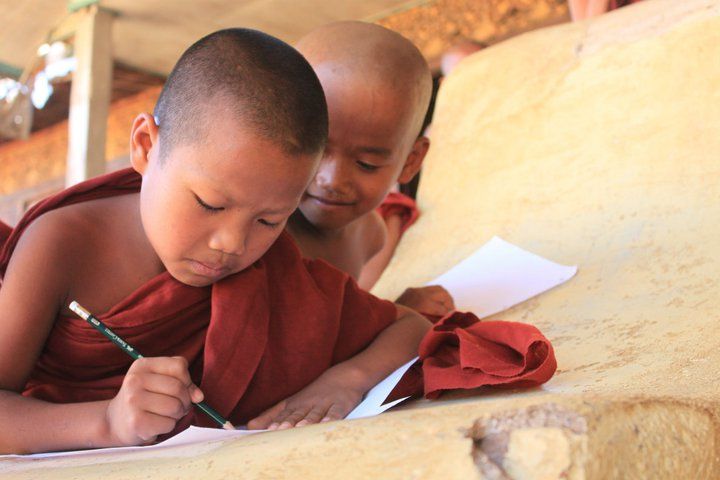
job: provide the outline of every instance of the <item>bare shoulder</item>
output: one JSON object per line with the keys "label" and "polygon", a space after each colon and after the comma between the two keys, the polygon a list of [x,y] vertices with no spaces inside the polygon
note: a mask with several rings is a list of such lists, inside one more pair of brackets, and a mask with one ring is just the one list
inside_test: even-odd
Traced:
{"label": "bare shoulder", "polygon": [[21,390],[47,338],[67,296],[68,289],[72,281],[74,265],[79,264],[73,256],[83,251],[83,238],[91,237],[82,218],[73,208],[68,207],[46,213],[35,220],[27,227],[13,252],[0,289],[0,387],[17,391]]}
{"label": "bare shoulder", "polygon": [[71,286],[75,278],[82,276],[88,265],[99,253],[108,248],[109,242],[118,242],[118,229],[112,227],[112,222],[122,216],[120,212],[122,208],[114,199],[100,199],[75,204],[53,210],[41,215],[29,225],[21,237],[11,259],[11,267],[18,267],[26,270],[37,271],[49,280],[54,279],[64,286]]}
{"label": "bare shoulder", "polygon": [[363,235],[367,248],[367,252],[366,261],[375,256],[383,247],[387,239],[388,232],[387,227],[383,219],[379,213],[375,211],[371,211],[366,217],[364,222]]}
{"label": "bare shoulder", "polygon": [[28,249],[47,258],[52,257],[65,268],[73,258],[73,254],[88,250],[89,244],[97,242],[98,236],[97,225],[88,214],[94,210],[85,204],[76,204],[48,212],[35,219],[27,228],[20,238],[13,256],[22,256],[24,250]]}

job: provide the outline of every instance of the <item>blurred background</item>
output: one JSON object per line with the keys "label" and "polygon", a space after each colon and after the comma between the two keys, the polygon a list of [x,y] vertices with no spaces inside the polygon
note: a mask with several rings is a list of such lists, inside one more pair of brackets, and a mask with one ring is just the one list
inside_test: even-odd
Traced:
{"label": "blurred background", "polygon": [[260,29],[291,44],[313,28],[332,21],[353,19],[374,22],[396,31],[413,41],[426,57],[437,79],[466,55],[523,32],[570,20],[571,9],[565,0],[352,0],[340,1],[314,0],[87,0],[27,0],[19,1],[1,0],[3,15],[0,43],[0,219],[12,225],[36,201],[84,178],[128,165],[128,135],[132,120],[139,112],[151,111],[167,74],[184,49],[205,34],[225,27],[238,26]]}

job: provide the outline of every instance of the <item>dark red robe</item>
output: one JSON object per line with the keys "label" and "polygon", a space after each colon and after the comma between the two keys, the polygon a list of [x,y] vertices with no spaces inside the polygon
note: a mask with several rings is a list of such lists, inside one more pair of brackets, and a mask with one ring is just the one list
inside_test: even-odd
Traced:
{"label": "dark red robe", "polygon": [[[351,278],[323,261],[305,261],[288,234],[283,233],[264,256],[250,267],[209,287],[199,288],[180,283],[165,272],[143,285],[107,312],[94,312],[101,320],[145,356],[183,356],[188,359],[192,378],[204,391],[206,402],[235,424],[242,424],[310,383],[331,366],[348,359],[366,348],[378,334],[396,319],[396,309],[393,303],[379,299],[359,289]],[[83,320],[59,316],[22,394],[58,403],[108,399],[115,396],[132,361],[128,355]],[[20,236],[30,222],[47,211],[74,203],[140,191],[141,176],[127,169],[79,184],[39,203],[28,212],[11,234],[0,253],[0,276],[4,275],[7,265]],[[181,424],[213,425],[211,420],[199,411],[190,414]]]}
{"label": "dark red robe", "polygon": [[419,217],[420,213],[417,207],[415,200],[408,196],[398,192],[390,192],[377,209],[378,212],[385,221],[391,216],[399,215],[402,221],[400,235],[404,234],[407,229],[414,224]]}

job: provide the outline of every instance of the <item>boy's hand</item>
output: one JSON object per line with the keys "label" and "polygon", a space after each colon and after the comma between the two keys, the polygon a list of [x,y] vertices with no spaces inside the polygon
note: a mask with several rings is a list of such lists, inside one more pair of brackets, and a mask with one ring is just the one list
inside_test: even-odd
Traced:
{"label": "boy's hand", "polygon": [[284,429],[322,422],[342,419],[356,406],[360,403],[365,392],[350,384],[348,375],[344,374],[342,363],[328,370],[312,383],[296,394],[280,402],[248,423],[248,429]]}
{"label": "boy's hand", "polygon": [[111,400],[106,410],[106,420],[110,436],[120,445],[134,445],[148,443],[154,441],[158,435],[170,432],[178,421],[190,410],[192,402],[202,401],[203,395],[199,388],[193,384],[189,374],[187,361],[182,357],[155,357],[138,359],[131,366],[116,397]]}
{"label": "boy's hand", "polygon": [[444,316],[455,309],[453,298],[442,286],[436,285],[417,288],[408,288],[396,301],[396,303],[406,306],[420,313],[435,316]]}

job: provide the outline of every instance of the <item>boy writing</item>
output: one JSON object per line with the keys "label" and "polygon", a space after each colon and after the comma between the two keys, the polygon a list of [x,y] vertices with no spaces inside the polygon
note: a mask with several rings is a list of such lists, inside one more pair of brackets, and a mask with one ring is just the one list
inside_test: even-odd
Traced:
{"label": "boy writing", "polygon": [[[141,444],[194,423],[211,425],[204,416],[193,416],[192,403],[204,400],[235,424],[249,423],[250,428],[287,427],[343,417],[358,403],[364,392],[412,356],[429,325],[419,314],[365,294],[346,275],[321,262],[304,261],[283,228],[315,172],[327,135],[327,112],[321,87],[310,66],[295,50],[277,39],[252,30],[228,29],[204,37],[185,52],[169,77],[153,115],[142,114],[134,121],[130,138],[132,168],[80,184],[40,203],[27,214],[7,240],[0,255],[0,425],[0,451],[17,453]],[[147,357],[135,361],[67,309],[75,299]]]}
{"label": "boy writing", "polygon": [[[299,41],[297,47],[313,67],[324,89],[329,111],[329,139],[319,170],[301,200],[299,210],[289,219],[288,228],[308,258],[321,258],[353,276],[363,288],[370,289],[389,262],[401,233],[400,218],[391,216],[385,223],[376,210],[395,184],[409,182],[419,170],[429,147],[429,139],[419,135],[431,96],[432,80],[426,61],[416,47],[401,35],[376,25],[359,22],[338,22],[318,28]],[[454,309],[452,298],[442,287],[432,286],[419,289],[409,289],[396,301],[423,313],[441,316]]]}

